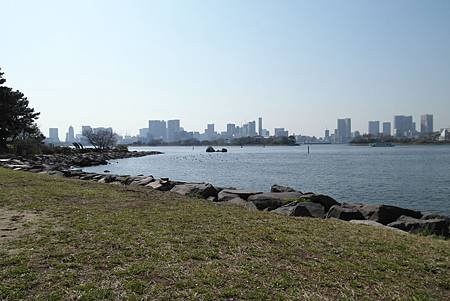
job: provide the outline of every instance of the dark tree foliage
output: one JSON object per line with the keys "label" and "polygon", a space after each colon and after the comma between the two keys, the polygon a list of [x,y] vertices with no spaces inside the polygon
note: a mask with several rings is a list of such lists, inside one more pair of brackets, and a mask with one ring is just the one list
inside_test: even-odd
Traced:
{"label": "dark tree foliage", "polygon": [[117,141],[117,136],[112,131],[108,130],[99,130],[95,132],[92,129],[87,131],[83,132],[83,134],[96,149],[104,150],[105,149],[109,149],[113,147],[116,143]]}
{"label": "dark tree foliage", "polygon": [[3,85],[7,81],[3,78],[3,74],[0,68],[0,152],[6,150],[8,144],[12,143],[18,139],[28,139],[30,138],[42,141],[43,137],[35,123],[40,113],[34,111],[34,109],[28,107],[29,102],[23,93]]}

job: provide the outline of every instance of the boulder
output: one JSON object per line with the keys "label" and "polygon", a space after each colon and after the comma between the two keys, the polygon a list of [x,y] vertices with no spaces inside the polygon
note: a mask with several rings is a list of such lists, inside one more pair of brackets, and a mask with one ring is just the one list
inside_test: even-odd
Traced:
{"label": "boulder", "polygon": [[375,221],[380,223],[386,225],[395,221],[402,215],[419,219],[423,216],[420,212],[408,209],[406,209],[394,206],[386,205],[364,205],[359,208],[360,212],[364,215],[365,219]]}
{"label": "boulder", "polygon": [[173,192],[183,195],[194,197],[200,197],[206,199],[210,197],[214,197],[217,196],[217,190],[211,184],[205,183],[188,183],[186,184],[176,185],[170,190]]}
{"label": "boulder", "polygon": [[159,181],[154,181],[144,186],[146,187],[153,188],[151,189],[162,191],[168,191],[172,189],[175,185],[175,184],[169,181],[161,180],[157,180]]}
{"label": "boulder", "polygon": [[323,218],[325,211],[323,206],[317,203],[305,202],[294,202],[287,204],[276,209],[271,212],[285,215],[292,216],[313,217],[318,218]]}
{"label": "boulder", "polygon": [[450,217],[434,213],[425,213],[421,218],[422,220],[437,219],[444,219],[448,221],[450,224]]}
{"label": "boulder", "polygon": [[401,233],[405,233],[405,232],[396,228],[391,227],[383,225],[383,224],[370,220],[350,220],[350,223],[362,225],[365,225],[373,227],[381,228],[395,231]]}
{"label": "boulder", "polygon": [[156,180],[152,177],[154,176],[147,176],[149,177],[144,177],[144,178],[138,181],[136,181],[130,184],[135,185],[144,186],[149,184],[150,183],[155,181]]}
{"label": "boulder", "polygon": [[448,237],[449,235],[449,222],[446,220],[437,218],[424,220],[415,218],[408,216],[400,216],[397,221],[388,224],[388,226],[412,233],[419,233],[440,235]]}
{"label": "boulder", "polygon": [[334,218],[347,221],[354,220],[363,220],[365,219],[362,213],[356,208],[349,207],[343,206],[335,205],[331,207],[326,216],[326,218]]}
{"label": "boulder", "polygon": [[332,198],[326,195],[318,194],[308,194],[301,197],[313,203],[316,203],[321,205],[325,208],[325,212],[328,212],[331,207],[337,205],[341,205],[341,204]]}
{"label": "boulder", "polygon": [[208,146],[206,150],[206,152],[215,152],[215,150],[212,146]]}
{"label": "boulder", "polygon": [[275,193],[282,192],[294,192],[298,191],[290,187],[286,186],[279,185],[275,184],[276,185],[272,185],[271,190],[271,192]]}
{"label": "boulder", "polygon": [[262,210],[266,209],[270,211],[282,206],[286,204],[299,199],[303,195],[299,192],[285,192],[275,193],[269,192],[271,193],[265,193],[257,194],[249,196],[247,200],[254,203],[258,210]]}
{"label": "boulder", "polygon": [[250,196],[262,193],[260,192],[255,192],[243,190],[231,189],[223,189],[219,192],[218,197],[218,201],[227,201],[237,197],[239,197],[245,200],[247,200]]}
{"label": "boulder", "polygon": [[250,210],[257,210],[256,206],[251,202],[245,200],[239,197],[236,197],[230,200],[217,203],[218,205],[233,206],[237,206],[246,208]]}

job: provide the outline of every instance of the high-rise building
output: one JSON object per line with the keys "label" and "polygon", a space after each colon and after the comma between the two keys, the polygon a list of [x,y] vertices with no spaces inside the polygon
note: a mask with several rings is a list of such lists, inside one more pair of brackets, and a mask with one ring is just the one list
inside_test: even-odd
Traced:
{"label": "high-rise building", "polygon": [[398,116],[394,116],[394,132],[396,137],[405,137],[410,136],[414,133],[414,129],[412,116],[396,115]]}
{"label": "high-rise building", "polygon": [[69,126],[68,131],[66,134],[66,137],[65,142],[68,143],[73,143],[75,140],[74,128],[71,126]]}
{"label": "high-rise building", "polygon": [[433,115],[431,114],[424,114],[426,115],[421,115],[421,119],[420,132],[423,134],[428,134],[433,132]]}
{"label": "high-rise building", "polygon": [[327,128],[325,131],[324,140],[326,141],[330,141],[330,132]]}
{"label": "high-rise building", "polygon": [[351,140],[351,119],[349,118],[345,118],[343,119],[338,119],[337,122],[337,132],[336,143],[349,143]]}
{"label": "high-rise building", "polygon": [[49,133],[48,142],[51,143],[59,143],[60,141],[59,139],[58,128],[49,128]]}
{"label": "high-rise building", "polygon": [[259,136],[263,136],[263,130],[262,117],[259,117],[258,120],[258,134]]}
{"label": "high-rise building", "polygon": [[375,137],[379,136],[380,132],[380,122],[378,121],[369,121],[368,124],[368,134]]}
{"label": "high-rise building", "polygon": [[254,121],[252,121],[248,123],[248,136],[253,137],[255,137],[257,135],[256,130],[256,122]]}
{"label": "high-rise building", "polygon": [[288,137],[288,131],[283,128],[275,128],[274,131],[274,136],[277,137]]}
{"label": "high-rise building", "polygon": [[391,136],[392,132],[391,134],[391,123],[389,122],[383,122],[382,126],[383,128],[383,136]]}
{"label": "high-rise building", "polygon": [[162,120],[149,120],[149,136],[150,140],[161,140],[166,141],[167,139],[167,132],[166,121]]}
{"label": "high-rise building", "polygon": [[138,140],[143,143],[148,143],[149,141],[149,128],[140,128],[139,131]]}
{"label": "high-rise building", "polygon": [[205,131],[205,135],[207,140],[212,140],[216,138],[215,125],[216,124],[207,124],[207,129]]}
{"label": "high-rise building", "polygon": [[167,123],[167,141],[169,142],[173,142],[177,140],[179,131],[180,133],[180,120],[168,120]]}
{"label": "high-rise building", "polygon": [[230,123],[228,124],[227,125],[227,130],[226,132],[227,136],[231,138],[231,137],[235,136],[236,132],[236,125],[231,123]]}
{"label": "high-rise building", "polygon": [[249,124],[247,123],[248,124],[243,124],[242,129],[242,137],[249,137]]}

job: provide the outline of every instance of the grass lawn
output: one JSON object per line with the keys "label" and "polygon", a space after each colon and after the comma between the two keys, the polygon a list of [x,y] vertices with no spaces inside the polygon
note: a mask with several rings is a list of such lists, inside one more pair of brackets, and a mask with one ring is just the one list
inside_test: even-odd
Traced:
{"label": "grass lawn", "polygon": [[59,178],[23,172],[17,172],[0,168],[0,300],[30,299],[55,300],[79,299],[86,300],[108,299],[215,300],[336,300],[450,300],[450,241],[429,237],[401,233],[338,221],[303,218],[291,218],[270,213],[249,211],[238,207],[220,206],[203,201],[137,187],[126,187]]}

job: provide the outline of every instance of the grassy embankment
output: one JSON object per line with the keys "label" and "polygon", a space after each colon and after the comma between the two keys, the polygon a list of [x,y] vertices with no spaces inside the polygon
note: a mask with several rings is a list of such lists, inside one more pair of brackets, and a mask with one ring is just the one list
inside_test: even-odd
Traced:
{"label": "grassy embankment", "polygon": [[265,212],[252,212],[236,207],[221,207],[207,202],[146,189],[94,183],[0,169],[0,267],[0,299],[129,299],[146,297],[153,299],[253,299],[318,300],[337,299],[354,300],[369,299],[448,300],[450,293],[450,241],[416,235],[399,234],[393,231],[336,221],[301,218],[290,218]]}

